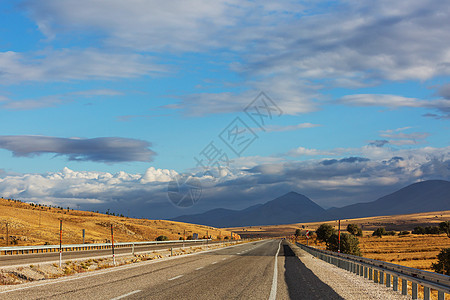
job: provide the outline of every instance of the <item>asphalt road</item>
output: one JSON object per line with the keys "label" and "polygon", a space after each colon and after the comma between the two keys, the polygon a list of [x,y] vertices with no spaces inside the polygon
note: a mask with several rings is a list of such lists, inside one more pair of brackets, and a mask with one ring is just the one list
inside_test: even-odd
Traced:
{"label": "asphalt road", "polygon": [[[35,264],[46,262],[50,262],[59,260],[59,252],[49,252],[47,253],[21,254],[15,255],[0,255],[0,267],[20,265]],[[109,249],[103,249],[101,250],[63,251],[62,256],[63,260],[72,260],[77,259],[111,255],[113,250]],[[184,243],[180,242],[181,243],[175,243],[156,245],[135,246],[135,253],[154,250],[175,248],[182,247]],[[132,254],[132,247],[124,247],[122,248],[115,248],[115,255],[126,254]],[[193,243],[186,241],[185,246],[203,245],[199,242]],[[216,243],[211,241],[210,240],[209,244]]]}
{"label": "asphalt road", "polygon": [[267,240],[244,244],[195,255],[180,256],[160,261],[148,261],[143,263],[123,266],[91,273],[86,273],[54,280],[37,282],[24,286],[18,286],[9,291],[0,293],[0,299],[197,299],[342,299],[330,287],[323,283],[295,257],[289,247],[279,240]]}

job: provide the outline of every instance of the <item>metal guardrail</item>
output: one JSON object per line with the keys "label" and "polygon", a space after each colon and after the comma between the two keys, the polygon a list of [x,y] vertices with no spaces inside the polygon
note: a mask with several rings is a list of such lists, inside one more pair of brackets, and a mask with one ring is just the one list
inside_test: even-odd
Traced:
{"label": "metal guardrail", "polygon": [[376,260],[352,255],[339,253],[318,249],[298,243],[295,244],[312,255],[346,270],[373,281],[377,283],[384,284],[388,287],[393,287],[393,291],[398,291],[398,282],[401,278],[402,294],[408,295],[407,283],[411,281],[412,293],[412,299],[418,299],[418,285],[424,286],[424,300],[429,300],[431,291],[433,289],[438,291],[438,300],[445,300],[445,295],[450,293],[450,276],[403,266]]}
{"label": "metal guardrail", "polygon": [[[0,247],[0,255],[5,255],[37,253],[54,252],[59,252],[60,246],[58,245],[39,245],[37,246],[26,246],[4,247]],[[155,245],[168,244],[180,243],[187,244],[194,244],[207,242],[212,240],[210,239],[199,239],[197,240],[187,240],[153,241],[134,242],[130,242],[114,243],[114,247],[117,248],[131,247],[134,249],[135,246]],[[61,246],[62,250],[66,252],[69,251],[92,250],[109,249],[112,247],[112,243],[96,243],[92,244],[69,244]]]}

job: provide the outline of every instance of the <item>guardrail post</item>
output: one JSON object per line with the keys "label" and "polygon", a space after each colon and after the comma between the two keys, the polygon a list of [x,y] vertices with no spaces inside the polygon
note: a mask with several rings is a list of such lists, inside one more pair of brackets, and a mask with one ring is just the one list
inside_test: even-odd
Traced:
{"label": "guardrail post", "polygon": [[412,298],[413,300],[418,299],[418,284],[414,282],[412,282]]}
{"label": "guardrail post", "polygon": [[364,266],[364,278],[368,278],[368,270],[367,266]]}
{"label": "guardrail post", "polygon": [[438,294],[438,300],[445,300],[445,293],[441,291],[439,291]]}
{"label": "guardrail post", "polygon": [[378,270],[374,270],[374,282],[377,283],[378,283]]}
{"label": "guardrail post", "polygon": [[369,280],[373,280],[373,269],[371,268],[369,268]]}
{"label": "guardrail post", "polygon": [[135,249],[135,245],[136,244],[132,243],[132,254],[134,257]]}
{"label": "guardrail post", "polygon": [[386,274],[386,287],[391,287],[391,275],[387,273]]}
{"label": "guardrail post", "polygon": [[359,275],[359,271],[360,269],[358,264],[356,264],[356,275]]}
{"label": "guardrail post", "polygon": [[430,288],[425,286],[424,287],[424,300],[430,300]]}
{"label": "guardrail post", "polygon": [[407,281],[406,279],[402,279],[402,295],[405,295],[409,294],[407,292]]}
{"label": "guardrail post", "polygon": [[364,266],[362,265],[360,265],[360,276],[364,276]]}
{"label": "guardrail post", "polygon": [[379,278],[379,282],[380,284],[384,284],[384,272],[380,271],[379,274],[380,272],[379,276],[380,274]]}
{"label": "guardrail post", "polygon": [[393,289],[394,291],[398,291],[398,276],[393,276]]}

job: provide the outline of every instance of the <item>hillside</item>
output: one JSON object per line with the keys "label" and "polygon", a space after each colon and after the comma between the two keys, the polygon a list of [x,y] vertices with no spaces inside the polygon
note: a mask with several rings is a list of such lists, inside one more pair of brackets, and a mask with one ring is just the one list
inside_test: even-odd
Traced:
{"label": "hillside", "polygon": [[263,204],[252,206],[243,210],[214,209],[201,214],[180,216],[172,220],[178,221],[222,227],[261,225],[287,224],[295,222],[306,222],[330,217],[324,209],[305,196],[295,192],[291,192],[282,196]]}
{"label": "hillside", "polygon": [[295,192],[291,192],[266,203],[252,206],[243,210],[216,209],[200,214],[180,216],[172,220],[220,227],[231,227],[285,224],[303,222],[322,221],[336,219],[391,215],[426,212],[450,210],[450,182],[441,180],[430,180],[412,184],[393,193],[371,202],[354,204],[339,208],[333,208],[325,210],[307,197]]}
{"label": "hillside", "polygon": [[[450,210],[441,211],[400,215],[380,216],[360,218],[346,219],[341,219],[341,228],[344,232],[348,224],[356,224],[363,229],[365,235],[370,235],[377,227],[384,227],[388,230],[400,231],[407,230],[411,231],[414,227],[419,226],[425,227],[428,226],[436,226],[443,221],[450,221]],[[240,234],[241,238],[252,237],[266,236],[269,237],[282,237],[292,235],[296,229],[315,231],[321,224],[326,223],[338,228],[338,220],[331,220],[327,221],[319,221],[313,222],[295,223],[282,225],[237,227],[223,228]],[[449,245],[450,247],[450,239],[448,239]]]}
{"label": "hillside", "polygon": [[186,229],[186,237],[194,233],[198,233],[200,237],[206,236],[207,232],[215,239],[231,235],[229,231],[221,230],[207,226],[201,226],[171,221],[159,220],[136,219],[89,212],[72,210],[29,204],[14,200],[0,199],[0,246],[6,246],[6,223],[8,223],[9,237],[10,244],[21,245],[59,244],[59,220],[63,219],[63,244],[71,244],[82,243],[82,230],[85,229],[85,243],[100,243],[110,239],[110,224],[114,224],[114,241],[119,242],[153,240],[160,235],[164,235],[173,240],[182,238]]}
{"label": "hillside", "polygon": [[372,202],[366,203],[359,203],[339,208],[328,209],[328,212],[335,218],[352,218],[403,214],[449,210],[450,208],[450,182],[441,180],[429,180],[412,184],[393,193],[380,198]]}

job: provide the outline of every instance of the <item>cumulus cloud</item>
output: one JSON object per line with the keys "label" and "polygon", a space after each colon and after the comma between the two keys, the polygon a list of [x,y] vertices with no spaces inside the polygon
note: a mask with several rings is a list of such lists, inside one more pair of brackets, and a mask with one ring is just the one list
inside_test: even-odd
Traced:
{"label": "cumulus cloud", "polygon": [[316,149],[311,149],[303,147],[299,147],[289,151],[287,154],[289,156],[295,157],[300,156],[317,156],[328,155],[332,155],[333,153],[329,151],[324,151]]}
{"label": "cumulus cloud", "polygon": [[76,171],[65,168],[61,171],[43,174],[20,174],[0,173],[0,195],[40,203],[74,207],[79,204],[83,209],[106,211],[109,207],[112,211],[126,214],[129,209],[132,215],[154,218],[168,218],[183,214],[195,213],[219,207],[239,209],[270,200],[292,190],[305,194],[324,207],[340,206],[357,202],[372,201],[384,195],[414,182],[431,179],[439,179],[450,180],[450,147],[440,148],[427,147],[415,149],[402,149],[393,151],[384,147],[367,146],[360,149],[362,156],[344,156],[340,158],[311,159],[303,161],[288,161],[277,158],[268,159],[248,158],[253,162],[251,166],[237,165],[229,168],[223,178],[215,178],[202,172],[193,175],[200,181],[202,188],[202,198],[195,206],[181,210],[170,203],[167,196],[168,183],[180,173],[173,170],[159,169],[151,167],[141,174],[134,174],[123,172],[113,173],[88,171]]}
{"label": "cumulus cloud", "polygon": [[29,157],[49,153],[59,156],[66,156],[69,160],[80,161],[90,161],[112,163],[130,161],[142,161],[144,162],[153,161],[153,156],[157,154],[149,148],[151,144],[145,141],[134,139],[114,137],[105,137],[88,139],[78,138],[64,138],[41,136],[31,136],[23,135],[21,136],[0,136],[0,148],[8,150],[12,152],[14,156]]}

